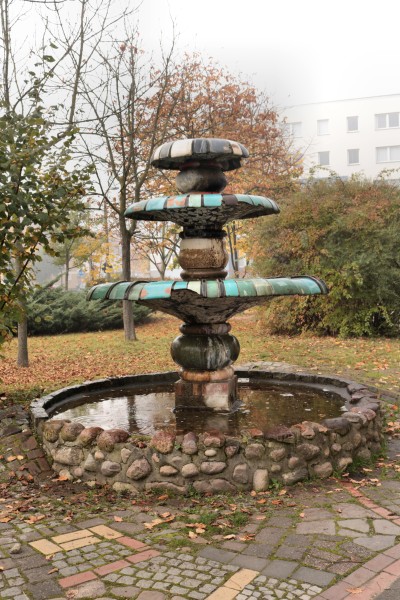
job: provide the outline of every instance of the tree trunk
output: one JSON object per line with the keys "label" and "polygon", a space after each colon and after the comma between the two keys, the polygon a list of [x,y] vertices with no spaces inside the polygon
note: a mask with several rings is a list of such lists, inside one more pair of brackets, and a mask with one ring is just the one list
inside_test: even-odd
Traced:
{"label": "tree trunk", "polygon": [[65,291],[68,291],[69,287],[69,281],[70,261],[70,254],[68,249],[66,249],[65,269]]}
{"label": "tree trunk", "polygon": [[28,322],[26,312],[24,311],[19,320],[18,325],[18,343],[17,366],[20,367],[29,367],[28,346],[28,338],[27,334],[28,328],[27,326]]}
{"label": "tree trunk", "polygon": [[[130,244],[131,237],[126,227],[123,215],[120,219],[121,242],[122,248],[122,274],[125,281],[131,281]],[[133,315],[133,302],[128,300],[123,300],[123,319],[125,339],[127,341],[133,341],[137,339],[135,329],[135,325]]]}

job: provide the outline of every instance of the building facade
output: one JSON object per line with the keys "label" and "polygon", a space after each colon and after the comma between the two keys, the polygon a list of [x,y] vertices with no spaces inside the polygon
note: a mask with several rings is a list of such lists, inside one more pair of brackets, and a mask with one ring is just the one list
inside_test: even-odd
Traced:
{"label": "building facade", "polygon": [[[400,169],[400,94],[389,95],[305,104],[288,107],[282,112],[286,122],[284,126],[288,135],[292,137],[294,152],[298,153],[307,177],[311,167],[320,166],[325,168],[316,170],[316,176],[324,177],[328,176],[327,170],[332,170],[342,177],[348,177],[361,171],[367,178],[375,178],[384,170]],[[391,179],[400,179],[400,171],[389,174]]]}

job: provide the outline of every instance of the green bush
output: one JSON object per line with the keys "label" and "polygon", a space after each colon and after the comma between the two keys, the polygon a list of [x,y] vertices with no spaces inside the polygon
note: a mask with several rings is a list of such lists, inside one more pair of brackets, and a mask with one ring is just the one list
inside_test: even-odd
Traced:
{"label": "green bush", "polygon": [[[36,289],[27,303],[28,325],[28,335],[45,335],[103,330],[123,327],[121,302],[111,301],[86,301],[86,293],[82,291],[65,291],[60,288]],[[151,311],[146,307],[141,306],[136,303],[132,303],[134,316],[136,323],[142,321]]]}
{"label": "green bush", "polygon": [[353,178],[345,182],[337,178],[318,180],[312,179],[296,193],[280,203],[281,215],[259,221],[255,265],[259,273],[265,276],[313,275],[324,279],[330,290],[329,296],[281,298],[270,302],[264,314],[266,327],[270,333],[296,334],[308,331],[313,333],[346,336],[369,336],[373,335],[398,336],[400,332],[400,188],[394,183],[382,179],[372,182],[362,178]]}

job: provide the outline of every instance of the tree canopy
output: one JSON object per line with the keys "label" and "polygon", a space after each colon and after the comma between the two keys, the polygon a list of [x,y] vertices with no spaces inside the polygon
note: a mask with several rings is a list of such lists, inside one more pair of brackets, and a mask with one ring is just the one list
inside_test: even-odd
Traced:
{"label": "tree canopy", "polygon": [[313,333],[346,336],[383,335],[400,335],[400,189],[396,183],[381,178],[373,182],[358,176],[346,181],[335,177],[328,179],[311,179],[294,194],[280,202],[281,215],[258,221],[254,251],[256,269],[264,276],[313,275],[323,278],[330,289],[329,296],[281,299],[268,305],[265,314],[265,324],[270,332],[292,334],[309,331]]}

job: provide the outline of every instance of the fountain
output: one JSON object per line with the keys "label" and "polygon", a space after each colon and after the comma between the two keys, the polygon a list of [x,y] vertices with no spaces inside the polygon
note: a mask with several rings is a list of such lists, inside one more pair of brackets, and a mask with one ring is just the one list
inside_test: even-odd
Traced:
{"label": "fountain", "polygon": [[259,217],[279,213],[279,208],[273,200],[258,196],[221,193],[228,183],[223,172],[239,168],[242,158],[248,157],[248,152],[244,146],[235,142],[221,139],[188,139],[164,144],[153,153],[152,165],[161,169],[174,169],[179,171],[175,182],[181,195],[155,198],[136,203],[127,209],[126,216],[136,220],[159,221],[172,221],[182,227],[179,259],[182,281],[124,282],[94,286],[88,294],[88,299],[130,299],[185,320],[180,329],[182,334],[172,342],[171,351],[173,360],[181,367],[179,380],[175,386],[176,406],[180,408],[230,410],[237,399],[237,378],[231,365],[239,356],[239,342],[230,332],[231,327],[227,320],[235,314],[275,296],[298,294],[322,294],[327,292],[325,283],[313,277],[234,279],[226,279],[228,258],[223,227],[229,221]]}
{"label": "fountain", "polygon": [[[82,478],[93,482],[110,483],[117,489],[139,490],[165,486],[180,492],[187,491],[190,481],[198,491],[217,491],[239,489],[265,489],[271,475],[287,484],[312,476],[327,477],[335,469],[344,470],[355,457],[367,459],[380,445],[379,403],[373,390],[337,378],[282,372],[278,370],[234,369],[233,364],[239,356],[240,346],[227,320],[234,315],[277,296],[326,294],[327,290],[322,280],[309,276],[227,279],[228,257],[223,226],[230,221],[278,214],[279,208],[273,200],[259,196],[222,193],[227,183],[224,172],[239,168],[249,152],[240,143],[219,139],[186,139],[163,144],[152,155],[152,166],[178,171],[176,182],[180,195],[153,198],[136,203],[127,209],[126,217],[141,221],[172,221],[182,227],[179,259],[182,280],[121,282],[96,285],[88,292],[88,299],[131,300],[182,319],[181,334],[171,344],[172,359],[181,367],[178,373],[155,374],[92,382],[57,392],[34,403],[32,409],[35,423],[54,462],[55,469],[71,478]],[[74,405],[101,401],[106,393],[121,395],[129,385],[144,405],[158,406],[156,396],[147,396],[158,383],[164,401],[166,390],[175,412],[175,430],[170,418],[159,417],[161,426],[149,430],[151,439],[121,429],[104,430],[90,423],[86,426],[64,411]],[[256,405],[256,417],[247,429],[238,390],[238,378],[256,388],[270,385],[273,379],[278,397],[301,397],[306,383],[309,391],[328,399],[332,410],[323,411],[321,424],[315,412],[312,420],[297,422],[281,416],[277,423],[264,423],[265,396]],[[282,388],[282,380],[292,380],[292,387]],[[44,421],[58,412],[62,413],[48,423]],[[318,406],[318,399],[309,402]],[[298,382],[293,392],[293,380]]]}

